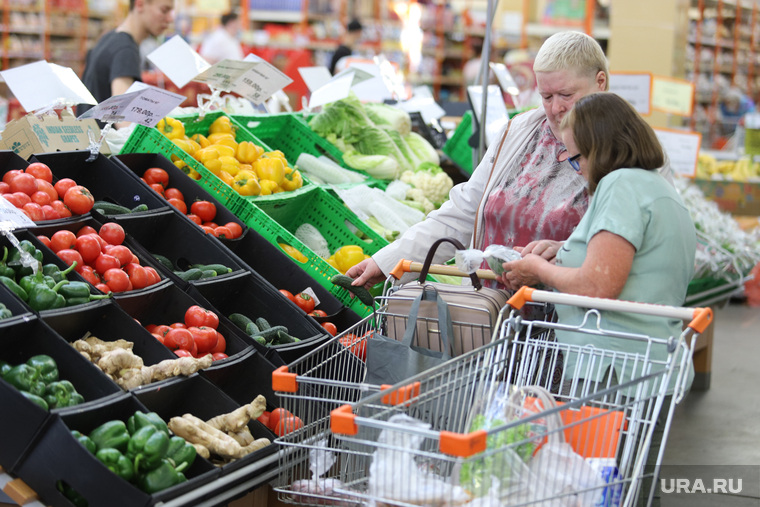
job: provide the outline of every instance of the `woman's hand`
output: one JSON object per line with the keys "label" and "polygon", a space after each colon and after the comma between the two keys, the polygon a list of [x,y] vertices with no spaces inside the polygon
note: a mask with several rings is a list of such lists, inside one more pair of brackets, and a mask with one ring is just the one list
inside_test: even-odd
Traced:
{"label": "woman's hand", "polygon": [[517,290],[525,285],[532,286],[541,282],[538,273],[541,268],[549,263],[545,258],[535,254],[530,253],[521,259],[516,261],[507,262],[503,264],[505,272],[499,280],[510,290]]}
{"label": "woman's hand", "polygon": [[562,246],[564,242],[549,240],[540,240],[531,242],[524,247],[515,247],[514,250],[521,253],[524,258],[529,254],[537,255],[549,261],[553,261],[557,253]]}
{"label": "woman's hand", "polygon": [[352,286],[363,286],[368,290],[377,283],[384,281],[386,277],[375,261],[371,258],[364,260],[350,268],[346,273],[346,275],[354,279]]}

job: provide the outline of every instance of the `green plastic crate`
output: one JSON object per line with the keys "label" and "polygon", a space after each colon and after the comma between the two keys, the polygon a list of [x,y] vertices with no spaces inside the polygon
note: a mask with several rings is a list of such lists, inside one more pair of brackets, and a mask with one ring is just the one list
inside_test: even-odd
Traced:
{"label": "green plastic crate", "polygon": [[[317,228],[327,241],[331,254],[340,247],[349,244],[361,245],[367,255],[372,255],[389,243],[363,222],[338,199],[329,194],[326,190],[316,187],[310,189],[298,195],[283,199],[271,199],[255,202],[254,207],[259,211],[246,223],[273,244],[284,243],[291,245],[307,257],[308,264],[299,263],[314,279],[359,315],[368,316],[373,310],[355,298],[351,298],[348,291],[332,284],[329,279],[340,272],[294,237],[295,232],[300,225],[308,223]],[[360,231],[368,238],[363,240],[353,233],[351,226]]]}
{"label": "green plastic crate", "polygon": [[472,115],[472,111],[467,111],[463,116],[461,121],[455,130],[453,135],[444,145],[442,151],[463,170],[468,174],[472,175],[473,169],[472,159],[473,149],[469,146],[468,141],[473,132]]}

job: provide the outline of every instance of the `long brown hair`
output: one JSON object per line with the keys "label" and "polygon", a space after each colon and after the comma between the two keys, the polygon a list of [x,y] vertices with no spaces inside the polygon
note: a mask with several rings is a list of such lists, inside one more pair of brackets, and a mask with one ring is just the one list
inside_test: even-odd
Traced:
{"label": "long brown hair", "polygon": [[656,170],[664,164],[664,154],[660,143],[652,128],[646,123],[627,101],[614,93],[598,92],[586,96],[578,100],[562,121],[561,129],[570,129],[580,154],[587,159],[589,192],[593,193],[600,180],[612,171],[622,168],[638,168],[648,170]]}

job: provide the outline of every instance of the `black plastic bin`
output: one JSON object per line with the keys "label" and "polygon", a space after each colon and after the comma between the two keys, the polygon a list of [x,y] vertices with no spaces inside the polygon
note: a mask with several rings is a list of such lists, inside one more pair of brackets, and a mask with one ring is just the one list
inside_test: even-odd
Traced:
{"label": "black plastic bin", "polygon": [[89,407],[85,410],[62,414],[51,422],[35,443],[34,449],[20,464],[16,474],[39,494],[44,504],[55,506],[71,506],[70,502],[58,491],[56,485],[59,480],[63,481],[85,498],[91,506],[131,507],[155,505],[197,488],[219,477],[220,471],[209,462],[199,457],[185,473],[188,480],[165,490],[149,495],[113,473],[71,436],[72,429],[87,434],[100,425],[111,420],[125,421],[137,411],[146,412],[150,411],[130,393],[123,393],[119,398],[105,401],[101,404]]}
{"label": "black plastic bin", "polygon": [[[255,395],[245,402],[240,403],[227,396],[223,391],[206,379],[197,375],[188,378],[178,379],[158,387],[148,386],[133,393],[149,410],[157,412],[167,423],[173,417],[180,417],[184,414],[191,414],[205,421],[219,415],[231,412],[243,405],[252,402]],[[254,420],[248,423],[248,427],[254,439],[265,438],[270,439],[270,445],[220,467],[223,476],[231,472],[277,452],[277,447],[272,441],[277,437],[259,421]]]}
{"label": "black plastic bin", "polygon": [[274,368],[263,356],[255,351],[250,351],[235,358],[201,371],[199,375],[209,380],[218,387],[228,396],[240,404],[249,402],[259,394],[264,395],[267,400],[268,410],[278,407],[280,403],[272,388],[272,375]]}

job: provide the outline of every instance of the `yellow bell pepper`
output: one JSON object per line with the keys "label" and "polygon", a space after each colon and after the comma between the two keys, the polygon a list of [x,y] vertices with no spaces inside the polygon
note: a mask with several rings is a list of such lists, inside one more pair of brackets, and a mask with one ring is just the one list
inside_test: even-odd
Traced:
{"label": "yellow bell pepper", "polygon": [[224,155],[226,156],[220,156],[218,160],[222,163],[221,170],[225,171],[234,176],[240,171],[240,165],[236,158],[230,156]]}
{"label": "yellow bell pepper", "polygon": [[196,144],[191,141],[187,139],[181,138],[172,138],[171,142],[187,153],[191,155],[195,154],[197,144]]}
{"label": "yellow bell pepper", "polygon": [[184,161],[178,158],[174,159],[174,156],[172,156],[173,160],[173,164],[179,169],[185,171],[184,167],[187,167],[187,163]]}
{"label": "yellow bell pepper", "polygon": [[262,156],[266,158],[276,159],[280,159],[283,163],[283,165],[287,166],[288,164],[286,157],[285,157],[283,152],[279,150],[274,150],[269,152],[265,152]]}
{"label": "yellow bell pepper", "polygon": [[231,187],[233,187],[234,183],[234,177],[230,174],[224,170],[220,170],[218,176],[224,183]]}
{"label": "yellow bell pepper", "polygon": [[245,164],[241,163],[240,166],[240,170],[247,170],[251,171],[255,173],[255,172],[252,165],[248,164]]}
{"label": "yellow bell pepper", "polygon": [[338,267],[337,263],[335,259],[335,255],[333,254],[325,261],[331,266],[340,271]]}
{"label": "yellow bell pepper", "polygon": [[213,121],[209,128],[209,134],[222,133],[232,133],[234,137],[235,129],[232,124],[231,117],[222,115]]}
{"label": "yellow bell pepper", "polygon": [[170,139],[183,139],[185,136],[185,128],[183,123],[176,119],[167,116],[159,121],[156,127],[163,135]]}
{"label": "yellow bell pepper", "polygon": [[191,168],[189,171],[188,176],[197,181],[201,179],[201,175],[196,170]]}
{"label": "yellow bell pepper", "polygon": [[287,254],[299,262],[304,263],[308,262],[308,258],[301,252],[292,246],[284,243],[278,243],[281,249]]}
{"label": "yellow bell pepper", "polygon": [[256,173],[260,179],[273,180],[278,186],[282,183],[285,173],[285,167],[281,159],[275,158],[260,158],[252,164]]}
{"label": "yellow bell pepper", "polygon": [[251,196],[260,195],[262,188],[255,174],[250,171],[239,171],[236,176],[234,176],[232,187],[237,193],[243,196]]}
{"label": "yellow bell pepper", "polygon": [[303,180],[301,174],[297,169],[286,174],[281,185],[284,191],[292,191],[302,187],[303,185]]}
{"label": "yellow bell pepper", "polygon": [[251,164],[262,155],[264,151],[263,148],[250,141],[243,141],[238,144],[236,155],[236,158],[242,163]]}
{"label": "yellow bell pepper", "polygon": [[221,161],[217,158],[218,159],[210,159],[203,162],[203,166],[207,169],[212,173],[219,176],[219,173],[222,169],[222,165]]}
{"label": "yellow bell pepper", "polygon": [[213,149],[219,153],[220,157],[227,156],[234,157],[235,153],[235,149],[229,146],[222,144],[213,144],[209,146],[209,149]]}
{"label": "yellow bell pepper", "polygon": [[201,148],[205,148],[211,144],[209,140],[203,135],[199,133],[192,136],[191,135],[191,139],[199,144]]}
{"label": "yellow bell pepper", "polygon": [[230,147],[233,151],[234,155],[237,151],[238,144],[237,141],[233,138],[225,137],[216,141],[215,145],[218,146],[225,146]]}
{"label": "yellow bell pepper", "polygon": [[261,188],[261,195],[268,195],[284,191],[282,189],[275,181],[267,179],[260,179],[259,181]]}
{"label": "yellow bell pepper", "polygon": [[229,132],[219,132],[213,133],[207,136],[208,141],[213,145],[224,139],[235,141],[235,138],[233,134]]}
{"label": "yellow bell pepper", "polygon": [[345,245],[337,250],[334,255],[338,270],[344,273],[353,266],[364,260],[365,255],[361,247],[357,245]]}
{"label": "yellow bell pepper", "polygon": [[208,147],[197,150],[193,155],[194,158],[200,162],[203,163],[208,160],[218,159],[220,155],[219,151],[212,146],[208,146]]}

